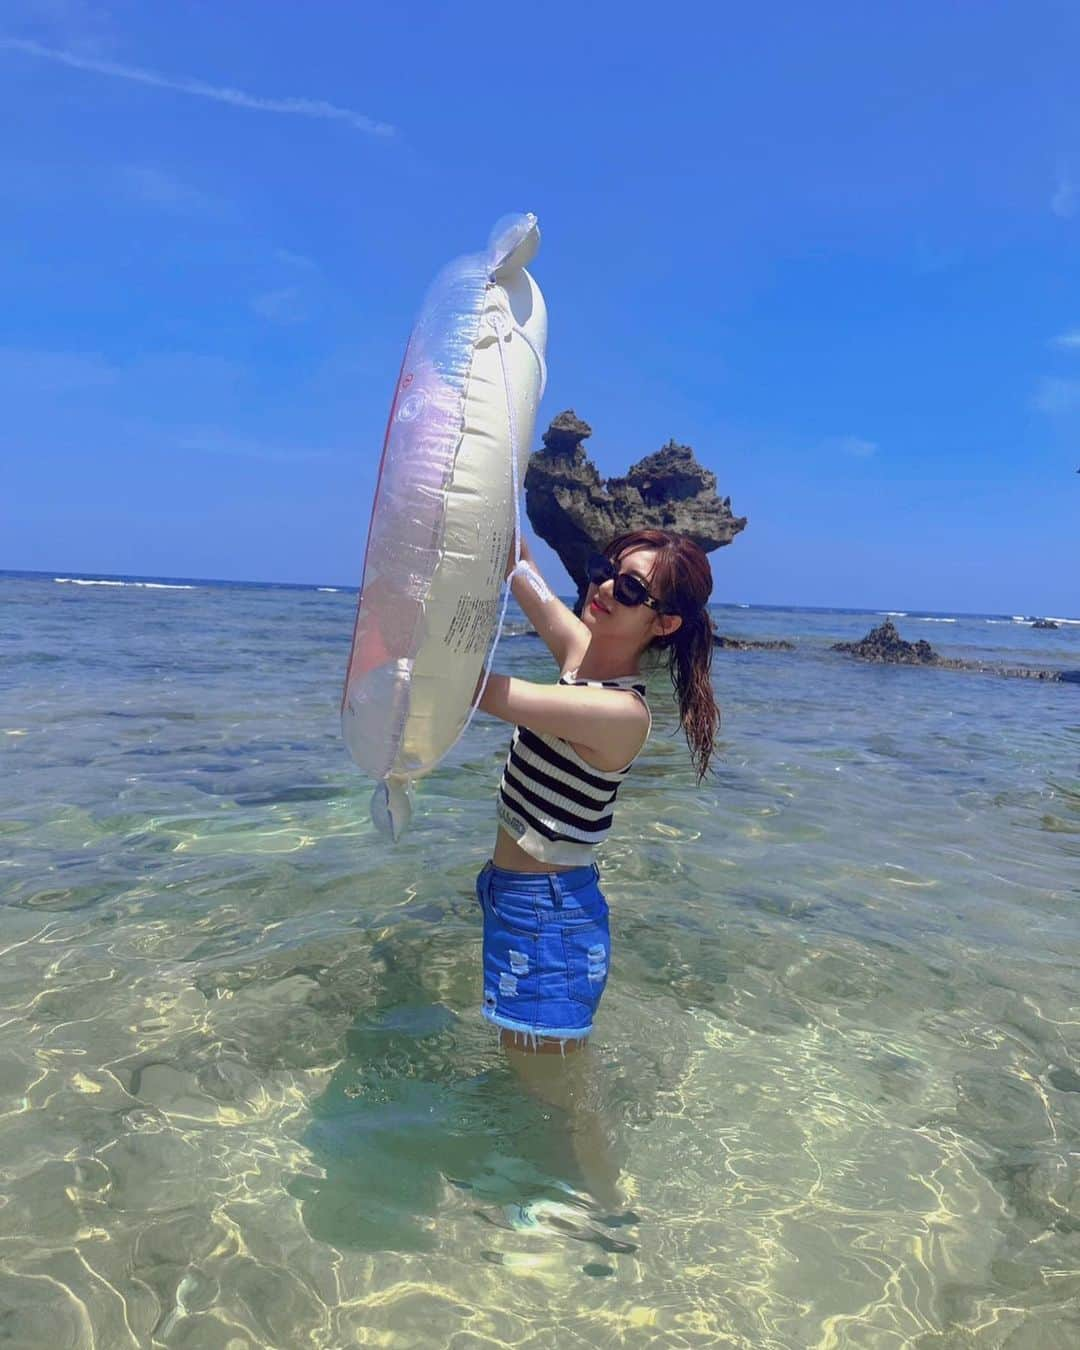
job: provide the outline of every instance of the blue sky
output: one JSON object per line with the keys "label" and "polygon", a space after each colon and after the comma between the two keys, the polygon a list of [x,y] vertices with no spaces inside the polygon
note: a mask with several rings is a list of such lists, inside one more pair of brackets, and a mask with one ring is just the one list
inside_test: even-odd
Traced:
{"label": "blue sky", "polygon": [[549,385],[539,425],[570,406],[595,427],[589,449],[603,474],[619,473],[672,436],[693,446],[749,529],[713,558],[717,600],[1080,615],[1080,102],[1075,98],[1080,11],[1065,2],[678,4],[413,5],[147,4],[8,0],[0,26],[0,292],[4,297],[0,338],[0,567],[357,584],[385,416],[403,345],[430,276],[449,258],[483,245],[493,221],[508,210],[535,210],[545,236],[534,270],[550,304]]}

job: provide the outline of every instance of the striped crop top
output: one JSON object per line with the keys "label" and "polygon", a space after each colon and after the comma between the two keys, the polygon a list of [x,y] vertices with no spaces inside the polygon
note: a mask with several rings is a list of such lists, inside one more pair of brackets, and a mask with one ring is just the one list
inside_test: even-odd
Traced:
{"label": "striped crop top", "polygon": [[[532,731],[519,725],[515,729],[498,792],[497,809],[499,824],[528,854],[540,861],[572,866],[592,864],[594,849],[610,832],[616,794],[634,761],[617,771],[606,771],[590,765],[562,738]],[[630,690],[645,702],[645,684],[635,675],[605,681],[577,679],[573,673],[559,677],[562,685]]]}

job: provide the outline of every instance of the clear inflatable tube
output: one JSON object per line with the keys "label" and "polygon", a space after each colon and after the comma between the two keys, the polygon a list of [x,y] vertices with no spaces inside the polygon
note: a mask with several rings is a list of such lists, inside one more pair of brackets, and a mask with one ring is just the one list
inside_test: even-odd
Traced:
{"label": "clear inflatable tube", "polygon": [[496,226],[486,251],[451,262],[433,282],[408,343],[389,416],[371,519],[358,607],[342,702],[342,731],[352,759],[377,782],[371,810],[377,826],[397,839],[410,818],[410,783],[436,766],[468,725],[478,684],[490,668],[508,556],[520,537],[519,492],[545,378],[546,309],[538,287],[525,269],[540,243],[535,216],[507,217]]}

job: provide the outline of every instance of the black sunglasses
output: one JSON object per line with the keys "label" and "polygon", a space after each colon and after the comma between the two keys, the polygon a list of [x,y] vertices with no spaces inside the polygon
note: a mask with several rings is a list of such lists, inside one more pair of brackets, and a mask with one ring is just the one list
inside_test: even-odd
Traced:
{"label": "black sunglasses", "polygon": [[588,580],[597,587],[614,578],[613,594],[616,601],[627,607],[635,607],[643,604],[659,613],[671,612],[651,595],[642,580],[633,574],[618,571],[614,562],[603,554],[596,553],[590,556],[587,567]]}

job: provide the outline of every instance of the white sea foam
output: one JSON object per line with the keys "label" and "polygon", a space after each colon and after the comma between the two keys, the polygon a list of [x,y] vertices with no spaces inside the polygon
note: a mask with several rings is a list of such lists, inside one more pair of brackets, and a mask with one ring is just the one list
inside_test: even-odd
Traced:
{"label": "white sea foam", "polygon": [[958,620],[952,617],[947,618],[939,617],[918,617],[916,621],[928,622],[951,623],[956,623]]}
{"label": "white sea foam", "polygon": [[86,580],[74,578],[61,577],[57,577],[53,580],[58,583],[63,583],[80,585],[123,586],[125,583],[119,581],[105,580]]}
{"label": "white sea foam", "polygon": [[907,617],[907,612],[903,611],[877,611],[876,614],[892,617]]}
{"label": "white sea foam", "polygon": [[186,584],[141,582],[104,579],[87,579],[63,577],[55,577],[53,582],[87,586],[128,587],[133,588],[187,590],[197,589],[194,585]]}
{"label": "white sea foam", "polygon": [[339,593],[339,588],[325,587],[320,587],[316,589],[320,592],[329,593]]}
{"label": "white sea foam", "polygon": [[1053,616],[1047,616],[1047,620],[1058,624],[1071,625],[1076,625],[1080,626],[1080,619],[1074,618],[1068,618]]}

